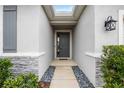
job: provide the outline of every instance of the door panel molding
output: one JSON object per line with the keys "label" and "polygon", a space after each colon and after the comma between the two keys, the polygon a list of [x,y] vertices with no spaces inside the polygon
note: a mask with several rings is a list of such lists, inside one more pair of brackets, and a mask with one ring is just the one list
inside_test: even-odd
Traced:
{"label": "door panel molding", "polygon": [[[72,30],[55,30],[54,39],[54,58],[57,59],[72,59]],[[56,42],[56,38],[57,32],[69,32],[70,34],[70,57],[57,57],[57,53],[56,49],[57,47]]]}

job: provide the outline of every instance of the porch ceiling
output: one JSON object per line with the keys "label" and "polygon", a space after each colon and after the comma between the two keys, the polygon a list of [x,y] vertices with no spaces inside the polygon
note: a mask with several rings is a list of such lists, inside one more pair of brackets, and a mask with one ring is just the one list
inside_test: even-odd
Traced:
{"label": "porch ceiling", "polygon": [[64,14],[65,13],[60,13],[59,16],[57,16],[54,9],[52,5],[44,5],[42,6],[49,20],[51,25],[52,25],[54,29],[63,29],[67,28],[72,29],[77,23],[79,19],[81,14],[85,8],[87,6],[83,5],[75,5],[75,7],[71,15],[66,15],[66,13]]}

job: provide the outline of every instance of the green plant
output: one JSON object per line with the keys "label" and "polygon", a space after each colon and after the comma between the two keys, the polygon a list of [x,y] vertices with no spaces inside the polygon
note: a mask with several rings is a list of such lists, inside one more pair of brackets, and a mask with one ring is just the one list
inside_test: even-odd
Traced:
{"label": "green plant", "polygon": [[10,68],[11,68],[13,64],[11,63],[10,59],[6,58],[1,58],[0,61],[0,87],[2,87],[3,83],[8,77],[12,75]]}
{"label": "green plant", "polygon": [[4,83],[3,87],[6,88],[37,88],[38,86],[38,78],[35,74],[29,73],[27,74],[21,74],[16,77],[9,77]]}
{"label": "green plant", "polygon": [[124,45],[111,45],[107,46],[104,46],[103,49],[103,54],[101,58],[102,63],[101,66],[101,70],[103,74],[103,76],[102,76],[105,83],[106,84],[102,87],[111,88],[120,88],[124,87]]}

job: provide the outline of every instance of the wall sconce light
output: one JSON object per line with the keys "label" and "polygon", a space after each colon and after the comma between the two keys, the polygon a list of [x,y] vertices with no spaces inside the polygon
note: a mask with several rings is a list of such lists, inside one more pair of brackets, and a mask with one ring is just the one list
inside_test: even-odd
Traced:
{"label": "wall sconce light", "polygon": [[116,23],[117,21],[112,19],[112,16],[108,16],[107,21],[105,21],[105,25],[106,31],[111,31],[116,29]]}

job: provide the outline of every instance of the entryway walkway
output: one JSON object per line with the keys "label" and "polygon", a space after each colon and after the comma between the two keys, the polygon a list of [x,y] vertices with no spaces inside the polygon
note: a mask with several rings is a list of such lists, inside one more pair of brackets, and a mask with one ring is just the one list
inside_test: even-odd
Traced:
{"label": "entryway walkway", "polygon": [[79,85],[73,72],[72,67],[72,66],[76,66],[78,65],[71,60],[54,60],[51,65],[51,66],[55,66],[56,68],[51,82],[50,87],[51,88],[79,88]]}
{"label": "entryway walkway", "polygon": [[42,77],[40,82],[39,83],[40,87],[43,88],[50,88],[48,87],[53,88],[80,88],[78,87],[83,88],[94,88],[93,84],[91,83],[83,72],[77,65],[74,61],[70,60],[54,60],[46,71]]}

